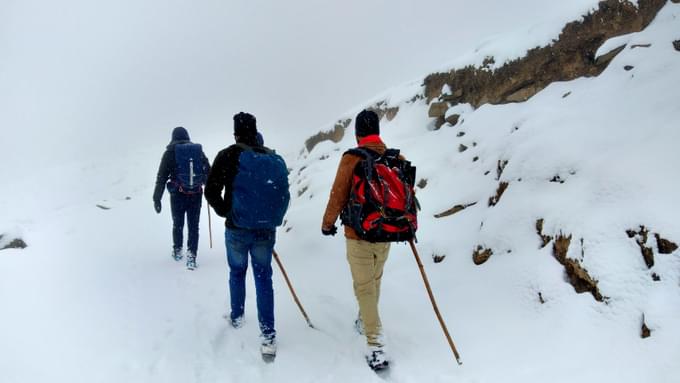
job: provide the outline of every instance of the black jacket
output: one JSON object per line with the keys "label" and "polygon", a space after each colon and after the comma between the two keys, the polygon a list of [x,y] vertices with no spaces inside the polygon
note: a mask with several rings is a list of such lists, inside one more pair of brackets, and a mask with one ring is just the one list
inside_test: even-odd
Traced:
{"label": "black jacket", "polygon": [[[176,178],[176,174],[175,145],[189,143],[192,141],[186,140],[173,140],[167,147],[162,157],[160,165],[158,170],[155,188],[153,196],[153,200],[157,202],[161,200],[166,184],[168,180],[173,180]],[[207,174],[210,170],[210,163],[204,153],[202,153],[204,170]]]}
{"label": "black jacket", "polygon": [[[208,202],[213,208],[218,215],[225,218],[225,226],[233,228],[234,226],[231,220],[231,214],[233,183],[239,168],[239,158],[244,149],[240,145],[234,144],[219,152],[215,158],[207,180],[204,193]],[[254,148],[263,147],[257,141],[256,137],[244,137],[238,139],[237,143],[245,144]]]}

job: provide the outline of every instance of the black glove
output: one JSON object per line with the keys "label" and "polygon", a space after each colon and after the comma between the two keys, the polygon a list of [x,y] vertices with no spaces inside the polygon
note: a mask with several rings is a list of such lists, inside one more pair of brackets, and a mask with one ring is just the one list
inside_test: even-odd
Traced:
{"label": "black glove", "polygon": [[328,236],[334,236],[337,232],[337,227],[334,225],[329,228],[322,228],[322,234]]}
{"label": "black glove", "polygon": [[158,201],[154,201],[154,207],[156,212],[159,213],[161,212],[161,203],[158,199]]}

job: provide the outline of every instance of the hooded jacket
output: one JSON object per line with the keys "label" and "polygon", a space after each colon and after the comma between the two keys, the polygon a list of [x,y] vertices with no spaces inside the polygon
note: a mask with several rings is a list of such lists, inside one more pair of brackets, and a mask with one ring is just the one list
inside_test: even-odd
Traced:
{"label": "hooded jacket", "polygon": [[[176,173],[175,146],[179,144],[191,143],[189,135],[186,129],[182,127],[177,127],[172,131],[171,141],[166,147],[166,149],[162,157],[157,176],[153,199],[156,202],[160,201],[162,197],[167,181],[176,179]],[[203,163],[206,173],[210,171],[210,163],[204,153],[202,153]],[[175,191],[167,189],[172,193]]]}

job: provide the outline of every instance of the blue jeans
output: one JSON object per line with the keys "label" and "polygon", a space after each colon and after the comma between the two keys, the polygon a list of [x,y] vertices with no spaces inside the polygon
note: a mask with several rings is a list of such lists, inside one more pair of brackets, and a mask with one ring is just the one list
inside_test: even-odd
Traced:
{"label": "blue jeans", "polygon": [[187,219],[188,229],[188,236],[187,247],[189,251],[195,255],[197,251],[199,235],[199,224],[202,201],[202,193],[190,194],[184,194],[177,192],[170,193],[171,209],[173,221],[173,248],[176,250],[181,250],[183,246],[183,234],[185,219],[185,214]]}
{"label": "blue jeans", "polygon": [[246,288],[245,281],[248,264],[248,254],[250,254],[255,283],[258,317],[260,329],[263,337],[268,338],[274,338],[276,334],[274,323],[274,299],[272,281],[272,268],[271,263],[276,234],[275,230],[254,230],[235,228],[227,228],[225,232],[225,238],[228,264],[230,269],[229,276],[229,282],[231,305],[231,319],[236,319],[244,315]]}

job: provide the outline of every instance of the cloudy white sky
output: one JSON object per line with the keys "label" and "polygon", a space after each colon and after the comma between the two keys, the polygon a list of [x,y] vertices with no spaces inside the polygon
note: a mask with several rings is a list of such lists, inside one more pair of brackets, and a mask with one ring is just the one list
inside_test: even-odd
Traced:
{"label": "cloudy white sky", "polygon": [[254,112],[270,146],[276,147],[279,139],[301,145],[303,139],[351,108],[392,86],[416,79],[473,49],[482,39],[553,17],[563,9],[543,0],[533,0],[535,12],[514,9],[511,1],[489,0],[468,1],[458,0],[346,0],[340,1],[300,0],[281,1],[155,0],[127,0],[105,1],[79,0],[0,0],[0,124],[4,145],[4,167],[14,159],[82,159],[92,154],[103,155],[117,154],[148,145],[158,145],[160,152],[174,126],[184,125],[198,142],[224,129],[226,145],[231,137],[231,115],[241,110]]}

